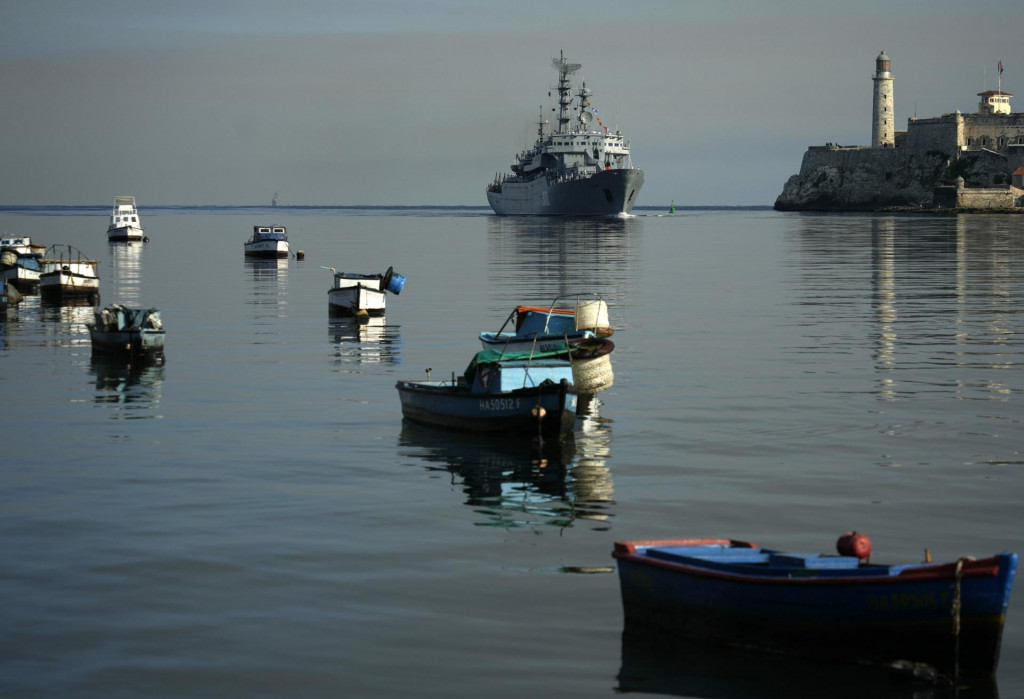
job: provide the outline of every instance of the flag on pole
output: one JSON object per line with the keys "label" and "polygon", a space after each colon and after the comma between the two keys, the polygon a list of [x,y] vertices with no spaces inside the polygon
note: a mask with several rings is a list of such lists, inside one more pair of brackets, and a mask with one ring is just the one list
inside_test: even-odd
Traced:
{"label": "flag on pole", "polygon": [[1003,64],[1002,60],[999,60],[998,65],[998,72],[1000,77],[1003,71]]}

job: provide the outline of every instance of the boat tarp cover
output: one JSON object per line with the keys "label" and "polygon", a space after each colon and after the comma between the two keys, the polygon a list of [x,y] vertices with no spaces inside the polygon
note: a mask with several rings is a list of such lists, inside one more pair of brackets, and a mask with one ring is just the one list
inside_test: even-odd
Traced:
{"label": "boat tarp cover", "polygon": [[489,349],[478,352],[468,366],[464,374],[466,381],[472,383],[477,367],[481,365],[518,361],[527,362],[533,360],[560,358],[567,359],[567,346],[559,349],[545,351],[523,352],[504,352],[499,350]]}
{"label": "boat tarp cover", "polygon": [[159,318],[159,311],[155,309],[130,308],[120,304],[114,304],[97,312],[97,328],[109,331],[116,329],[122,331],[144,328],[148,320],[150,327],[159,328],[161,324]]}

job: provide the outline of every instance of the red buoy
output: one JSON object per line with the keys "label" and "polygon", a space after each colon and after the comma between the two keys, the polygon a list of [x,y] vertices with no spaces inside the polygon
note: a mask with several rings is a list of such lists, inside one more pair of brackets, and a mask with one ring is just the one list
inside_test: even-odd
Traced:
{"label": "red buoy", "polygon": [[869,560],[871,552],[871,542],[867,535],[854,531],[845,533],[838,538],[837,545],[837,549],[840,555],[847,556],[854,556],[863,561]]}

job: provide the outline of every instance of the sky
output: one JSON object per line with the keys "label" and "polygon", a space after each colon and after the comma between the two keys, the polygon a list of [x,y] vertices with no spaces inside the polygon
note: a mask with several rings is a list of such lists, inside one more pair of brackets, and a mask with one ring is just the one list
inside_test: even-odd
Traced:
{"label": "sky", "polygon": [[892,58],[897,129],[905,129],[908,117],[977,111],[977,93],[997,86],[996,65],[1003,60],[1002,88],[1024,100],[1024,16],[1017,0],[857,0],[630,0],[519,0],[505,2],[458,0],[183,0],[165,3],[113,0],[3,0],[0,14],[0,205],[111,205],[115,195],[134,195],[141,209],[148,205],[264,205],[276,194],[285,205],[486,205],[485,186],[534,140],[540,111],[552,118],[550,92],[558,77],[550,62],[561,52],[578,64],[604,124],[619,128],[630,141],[633,163],[646,172],[638,206],[772,205],[810,144],[870,144],[873,61],[882,49]]}

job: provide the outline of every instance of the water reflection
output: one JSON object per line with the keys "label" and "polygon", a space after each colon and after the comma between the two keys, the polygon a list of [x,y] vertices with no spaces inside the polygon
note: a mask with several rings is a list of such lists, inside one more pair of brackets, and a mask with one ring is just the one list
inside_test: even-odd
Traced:
{"label": "water reflection", "polygon": [[113,292],[111,296],[118,303],[122,303],[130,306],[139,304],[139,300],[141,296],[142,270],[142,252],[145,245],[141,242],[109,242],[112,270],[112,278]]}
{"label": "water reflection", "polygon": [[430,463],[429,470],[443,470],[451,474],[453,486],[458,478],[466,497],[465,502],[484,518],[478,525],[508,528],[544,526],[567,527],[579,520],[602,523],[610,519],[613,488],[610,471],[607,465],[610,437],[607,427],[587,433],[579,430],[560,440],[550,439],[541,444],[529,437],[496,437],[434,430],[404,420],[399,443],[407,455],[419,457]]}
{"label": "water reflection", "polygon": [[894,221],[890,218],[872,221],[873,253],[872,278],[874,291],[873,300],[878,328],[876,342],[875,357],[876,367],[879,374],[878,385],[878,396],[885,401],[896,400],[892,388],[894,380],[885,373],[893,369],[895,362],[895,347],[898,339],[895,326],[898,316],[895,303]]}
{"label": "water reflection", "polygon": [[285,316],[287,302],[289,258],[262,259],[246,258],[243,262],[253,281],[251,293],[246,303],[253,307],[253,318],[258,321],[270,318],[280,318]]}
{"label": "water reflection", "polygon": [[95,305],[65,305],[57,306],[44,303],[40,307],[39,316],[42,322],[39,331],[42,337],[39,344],[43,346],[78,347],[91,347],[91,340],[86,324],[92,322],[94,318]]}
{"label": "water reflection", "polygon": [[334,346],[333,365],[338,366],[353,364],[399,364],[402,360],[400,354],[401,343],[400,326],[387,324],[385,315],[359,320],[349,317],[332,318],[329,324],[329,335]]}
{"label": "water reflection", "polygon": [[[1005,371],[1020,366],[1024,356],[1013,340],[1024,330],[1021,307],[1024,300],[1024,240],[1002,216],[962,216],[952,217],[809,217],[801,221],[799,270],[802,275],[803,306],[815,329],[804,333],[816,353],[848,354],[861,340],[851,329],[862,322],[860,280],[871,278],[872,331],[865,336],[871,344],[879,399],[890,403],[918,394],[922,383],[937,391],[953,390],[960,397],[1005,400],[1011,395]],[[944,384],[933,383],[914,372],[933,372],[938,368],[953,370],[942,374]]]}
{"label": "water reflection", "polygon": [[643,222],[637,218],[495,217],[487,217],[489,278],[499,294],[497,312],[506,312],[517,304],[586,292],[601,294],[611,305],[629,305],[634,262],[640,258]]}
{"label": "water reflection", "polygon": [[705,642],[671,639],[662,634],[652,635],[641,629],[626,628],[622,637],[622,660],[616,690],[623,693],[645,693],[691,697],[713,697],[717,699],[789,699],[822,697],[857,699],[876,697],[915,699],[936,699],[953,696],[978,699],[998,699],[998,691],[994,681],[953,692],[922,677],[915,677],[913,672],[871,666],[845,665],[778,654],[763,654],[710,645]]}
{"label": "water reflection", "polygon": [[164,366],[162,362],[151,363],[142,366],[107,358],[92,357],[89,372],[95,377],[95,403],[112,406],[111,419],[142,419],[163,417],[153,413],[162,396],[162,385],[164,377]]}

